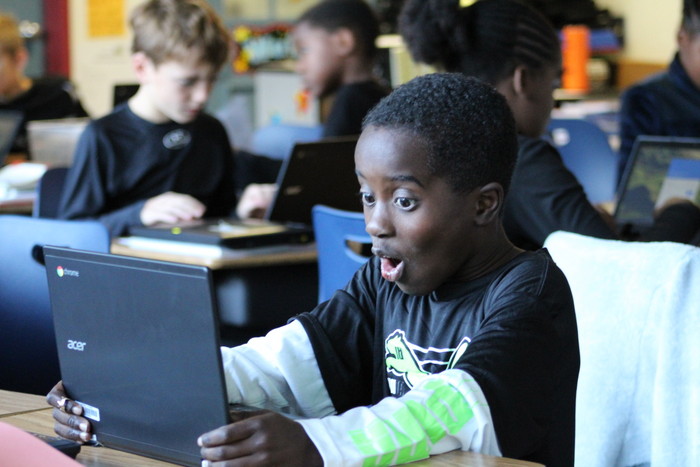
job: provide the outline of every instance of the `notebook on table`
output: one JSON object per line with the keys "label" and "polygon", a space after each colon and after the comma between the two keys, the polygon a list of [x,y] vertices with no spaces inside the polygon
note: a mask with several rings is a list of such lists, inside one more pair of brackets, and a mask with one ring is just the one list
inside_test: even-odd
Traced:
{"label": "notebook on table", "polygon": [[645,229],[650,227],[654,221],[654,211],[673,198],[686,198],[700,205],[700,138],[684,138],[640,136],[636,141],[618,191],[617,201],[614,217],[619,230],[624,236],[633,238]]}
{"label": "notebook on table", "polygon": [[0,110],[0,167],[5,164],[8,153],[9,154],[17,135],[23,119],[23,113],[19,111],[7,110]]}
{"label": "notebook on table", "polygon": [[328,139],[315,142],[297,143],[280,170],[277,182],[278,190],[263,219],[258,221],[244,221],[232,219],[206,219],[175,224],[147,227],[139,226],[130,228],[129,233],[136,236],[214,244],[234,248],[243,248],[288,243],[306,243],[313,240],[311,209],[315,204],[322,204],[344,210],[357,211],[361,209],[358,194],[359,187],[354,166],[354,151],[357,140],[357,136]]}
{"label": "notebook on table", "polygon": [[230,422],[220,354],[218,324],[210,272],[208,268],[45,246],[45,261],[62,378],[68,395],[83,405],[85,414],[91,421],[97,442],[109,447],[180,464],[198,466],[201,462],[197,436]]}

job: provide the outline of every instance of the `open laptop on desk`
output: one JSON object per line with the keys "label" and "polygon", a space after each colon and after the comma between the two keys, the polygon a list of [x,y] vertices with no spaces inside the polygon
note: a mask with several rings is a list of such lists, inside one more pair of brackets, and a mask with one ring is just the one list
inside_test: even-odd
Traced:
{"label": "open laptop on desk", "polygon": [[640,136],[636,141],[618,192],[618,199],[614,214],[615,221],[621,233],[628,238],[634,238],[654,223],[654,210],[660,208],[670,199],[675,197],[689,199],[700,205],[700,138],[684,138]]}
{"label": "open laptop on desk", "polygon": [[210,273],[207,268],[45,246],[45,260],[62,377],[68,395],[82,404],[98,441],[106,446],[180,464],[200,466],[201,460],[196,440],[199,435],[230,422],[220,353],[218,323]]}
{"label": "open laptop on desk", "polygon": [[83,131],[90,121],[86,116],[82,118],[70,118],[30,121],[27,125],[28,147],[32,161],[46,164],[53,167],[69,167],[72,163],[76,146]]}
{"label": "open laptop on desk", "polygon": [[23,113],[19,111],[7,110],[0,110],[0,167],[5,164],[5,161],[11,149],[23,120]]}
{"label": "open laptop on desk", "polygon": [[361,208],[358,195],[359,188],[354,166],[354,152],[357,136],[330,139],[307,143],[297,143],[289,158],[285,160],[278,177],[278,190],[262,221],[242,221],[230,219],[207,219],[177,224],[148,227],[131,227],[129,233],[134,236],[151,237],[170,240],[217,244],[233,248],[244,248],[286,243],[307,243],[313,239],[311,208],[318,203],[341,209],[357,211]]}

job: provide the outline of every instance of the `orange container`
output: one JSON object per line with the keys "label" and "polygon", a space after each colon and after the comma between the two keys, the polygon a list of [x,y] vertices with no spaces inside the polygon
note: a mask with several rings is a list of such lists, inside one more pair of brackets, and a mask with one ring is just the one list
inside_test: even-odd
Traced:
{"label": "orange container", "polygon": [[590,57],[590,32],[588,26],[572,25],[563,27],[562,57],[563,65],[562,87],[570,91],[587,92],[590,88],[587,71],[587,64]]}

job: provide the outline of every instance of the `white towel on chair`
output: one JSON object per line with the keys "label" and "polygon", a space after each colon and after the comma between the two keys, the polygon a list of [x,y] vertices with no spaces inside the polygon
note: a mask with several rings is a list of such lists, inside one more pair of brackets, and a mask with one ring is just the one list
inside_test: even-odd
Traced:
{"label": "white towel on chair", "polygon": [[546,241],[545,246],[569,280],[575,302],[579,332],[581,363],[577,398],[576,425],[576,465],[581,467],[608,466],[629,466],[649,463],[653,466],[700,466],[700,248],[674,243],[635,243],[596,239],[566,232],[554,232]]}

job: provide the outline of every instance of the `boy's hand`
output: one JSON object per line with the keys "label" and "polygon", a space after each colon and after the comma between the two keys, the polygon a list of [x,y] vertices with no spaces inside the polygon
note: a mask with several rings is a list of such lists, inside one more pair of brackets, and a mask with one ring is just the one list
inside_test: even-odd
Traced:
{"label": "boy's hand", "polygon": [[198,440],[202,457],[210,463],[206,465],[232,467],[242,465],[249,466],[253,465],[322,466],[321,456],[301,425],[282,415],[270,411],[262,410],[253,412],[246,412],[239,417],[233,416],[235,422],[204,434]]}
{"label": "boy's hand", "polygon": [[167,192],[160,195],[148,199],[141,211],[140,216],[141,221],[146,227],[160,222],[172,224],[177,222],[201,218],[204,214],[206,208],[200,201],[189,195],[172,192]]}
{"label": "boy's hand", "polygon": [[246,219],[257,218],[262,219],[267,209],[271,204],[277,190],[277,184],[251,184],[246,187],[236,208],[236,213],[240,219]]}
{"label": "boy's hand", "polygon": [[79,404],[67,398],[62,382],[58,382],[48,394],[46,398],[47,403],[55,408],[52,414],[55,421],[54,430],[59,436],[81,443],[89,441],[92,437],[90,423],[87,419],[82,417],[83,409]]}

